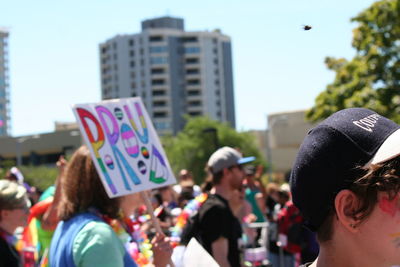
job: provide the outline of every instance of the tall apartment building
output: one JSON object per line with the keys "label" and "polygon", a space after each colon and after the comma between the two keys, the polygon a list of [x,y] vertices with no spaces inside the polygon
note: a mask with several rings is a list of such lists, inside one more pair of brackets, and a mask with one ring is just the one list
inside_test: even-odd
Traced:
{"label": "tall apartment building", "polygon": [[9,101],[9,89],[8,56],[8,31],[0,28],[0,136],[6,136],[10,134],[10,122]]}
{"label": "tall apartment building", "polygon": [[183,128],[185,121],[183,115],[197,116],[206,115],[215,120],[226,122],[235,128],[235,117],[232,66],[231,39],[218,30],[212,31],[190,32],[184,31],[184,19],[167,17],[146,20],[142,22],[142,31],[136,34],[118,35],[100,44],[100,50],[102,99],[107,99],[140,96],[146,107],[159,134],[175,134]]}

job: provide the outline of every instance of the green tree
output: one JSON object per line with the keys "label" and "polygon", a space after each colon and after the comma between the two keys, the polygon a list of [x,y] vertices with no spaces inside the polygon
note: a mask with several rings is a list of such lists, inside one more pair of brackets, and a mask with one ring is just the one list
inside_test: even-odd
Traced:
{"label": "green tree", "polygon": [[338,59],[327,57],[325,61],[327,68],[337,73],[334,80],[316,99],[314,106],[306,114],[307,119],[314,122],[327,117],[340,109],[352,107],[364,107],[369,108],[400,123],[400,0],[382,0],[376,2],[351,20],[359,25],[353,31],[353,38],[352,45],[356,50],[356,54],[353,59],[349,61],[343,58]]}
{"label": "green tree", "polygon": [[206,174],[204,170],[207,162],[211,154],[216,150],[216,146],[230,146],[240,149],[244,156],[255,156],[256,160],[254,164],[265,164],[260,152],[255,143],[254,137],[248,133],[238,133],[227,124],[222,123],[212,120],[207,117],[196,117],[194,118],[187,118],[187,123],[185,127],[176,137],[170,136],[163,136],[162,141],[163,145],[174,173],[178,173],[179,170],[184,168],[189,170],[193,173],[196,183],[202,183]]}

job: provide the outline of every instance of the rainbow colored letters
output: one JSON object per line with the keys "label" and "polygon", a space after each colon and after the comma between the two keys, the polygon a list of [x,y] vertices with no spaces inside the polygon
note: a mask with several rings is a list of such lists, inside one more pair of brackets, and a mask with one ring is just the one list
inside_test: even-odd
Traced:
{"label": "rainbow colored letters", "polygon": [[110,197],[115,197],[176,183],[176,182],[160,142],[142,102],[140,98],[129,98],[125,99],[120,99],[104,101],[99,103],[74,105],[73,109],[83,136],[91,152],[99,174]]}

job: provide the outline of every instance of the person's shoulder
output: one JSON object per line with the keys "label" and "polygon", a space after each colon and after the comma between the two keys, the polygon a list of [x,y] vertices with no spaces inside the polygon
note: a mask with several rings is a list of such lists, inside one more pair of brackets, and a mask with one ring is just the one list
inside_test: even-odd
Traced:
{"label": "person's shoulder", "polygon": [[209,195],[207,199],[204,203],[202,207],[201,206],[201,211],[204,213],[214,212],[218,213],[226,211],[228,207],[227,208],[227,203],[224,202],[219,196],[215,195]]}
{"label": "person's shoulder", "polygon": [[92,221],[88,223],[79,231],[79,232],[76,239],[84,238],[88,237],[98,239],[98,241],[105,240],[110,240],[114,239],[116,235],[114,231],[109,225],[102,221]]}
{"label": "person's shoulder", "polygon": [[[74,240],[73,247],[73,259],[76,266],[123,266],[123,259],[125,252],[124,246],[112,228],[107,224],[101,221],[91,221],[84,226],[77,235]],[[99,257],[100,254],[103,257]]]}

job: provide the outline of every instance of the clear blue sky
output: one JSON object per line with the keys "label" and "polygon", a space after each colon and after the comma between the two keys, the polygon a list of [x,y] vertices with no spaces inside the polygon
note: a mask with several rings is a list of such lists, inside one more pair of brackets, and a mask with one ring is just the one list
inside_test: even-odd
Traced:
{"label": "clear blue sky", "polygon": [[[232,38],[233,51],[236,122],[238,130],[267,129],[266,116],[271,113],[309,108],[313,105],[315,97],[333,80],[334,74],[326,69],[323,61],[326,56],[351,58],[355,52],[351,46],[352,30],[356,25],[349,20],[375,1],[369,0],[303,0],[272,1],[268,0],[205,0],[201,1],[167,0],[138,1],[134,0],[57,0],[43,0],[31,1],[14,0],[0,2],[0,26],[10,28],[10,57],[12,134],[16,136],[53,131],[55,121],[74,121],[70,105],[100,101],[100,89],[98,44],[118,34],[129,34],[140,32],[140,22],[145,19],[168,15],[184,18],[186,31],[198,31],[220,29]],[[313,25],[313,30],[304,31],[300,28],[304,24]]]}

